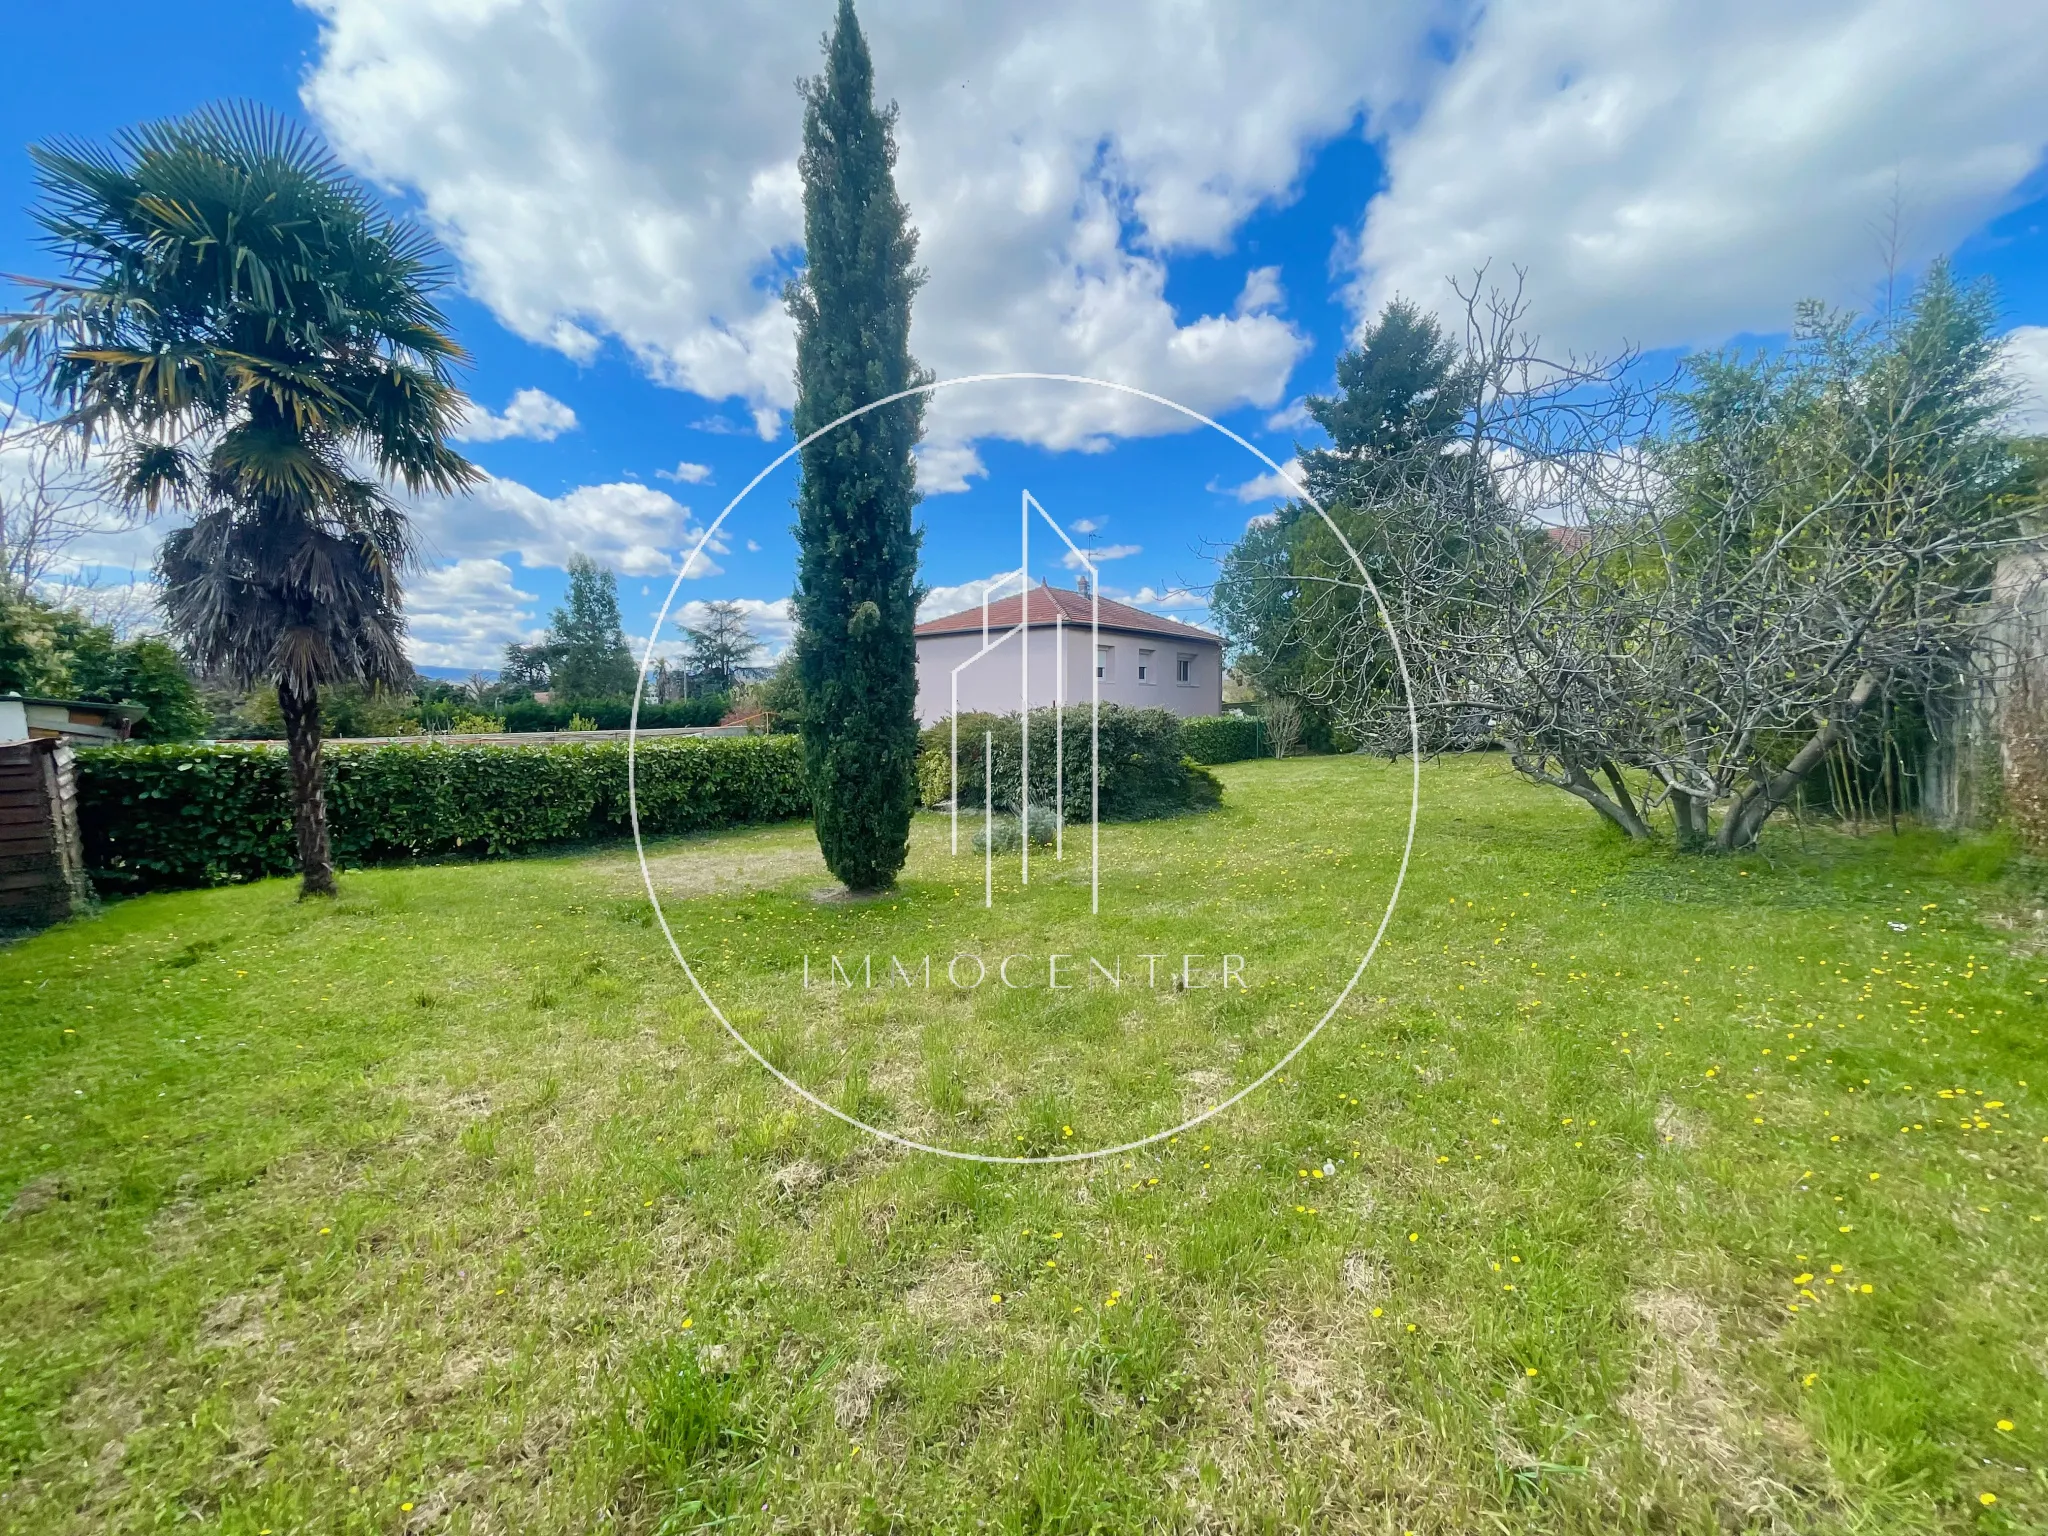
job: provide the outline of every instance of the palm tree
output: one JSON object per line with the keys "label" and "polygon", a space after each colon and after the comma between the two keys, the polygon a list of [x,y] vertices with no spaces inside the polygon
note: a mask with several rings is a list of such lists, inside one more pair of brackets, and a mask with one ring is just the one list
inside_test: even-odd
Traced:
{"label": "palm tree", "polygon": [[191,508],[195,519],[166,538],[158,560],[168,620],[198,668],[241,686],[274,684],[289,743],[302,896],[335,891],[322,781],[319,691],[322,685],[404,683],[412,674],[402,646],[401,575],[413,556],[408,515],[385,485],[453,493],[481,473],[445,442],[464,404],[451,373],[465,358],[431,296],[447,280],[424,233],[386,213],[308,132],[259,107],[236,105],[122,132],[111,149],[66,140],[32,147],[41,195],[36,217],[70,274],[34,285],[26,311],[8,316],[0,351],[35,363],[67,426],[107,456],[115,495],[147,514],[170,502]]}

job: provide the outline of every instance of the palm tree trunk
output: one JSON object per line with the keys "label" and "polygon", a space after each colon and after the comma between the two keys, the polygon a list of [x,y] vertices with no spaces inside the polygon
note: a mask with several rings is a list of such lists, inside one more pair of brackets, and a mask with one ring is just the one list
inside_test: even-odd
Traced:
{"label": "palm tree trunk", "polygon": [[302,873],[301,898],[337,894],[324,797],[321,727],[316,688],[308,684],[302,692],[297,685],[281,679],[276,690],[286,730],[293,785],[293,805],[297,852]]}

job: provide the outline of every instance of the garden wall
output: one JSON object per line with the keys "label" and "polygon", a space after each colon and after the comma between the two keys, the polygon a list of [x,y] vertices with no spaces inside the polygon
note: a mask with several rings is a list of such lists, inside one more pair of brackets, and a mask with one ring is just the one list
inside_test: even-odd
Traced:
{"label": "garden wall", "polygon": [[[325,754],[328,805],[336,862],[352,866],[447,854],[498,855],[629,831],[626,744],[463,745],[331,746]],[[214,885],[289,873],[295,868],[288,759],[283,750],[265,746],[120,745],[78,752],[78,807],[88,872],[103,894]],[[673,833],[806,816],[810,809],[799,742],[786,737],[684,738],[640,744],[635,764],[641,827],[649,833]]]}

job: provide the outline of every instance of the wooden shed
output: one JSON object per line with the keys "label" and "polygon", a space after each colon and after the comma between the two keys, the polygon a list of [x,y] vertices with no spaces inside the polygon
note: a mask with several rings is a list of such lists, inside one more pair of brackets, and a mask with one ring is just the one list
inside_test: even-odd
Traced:
{"label": "wooden shed", "polygon": [[85,871],[77,815],[73,749],[55,736],[0,743],[0,928],[14,929],[41,926],[73,915],[91,906],[92,892]]}

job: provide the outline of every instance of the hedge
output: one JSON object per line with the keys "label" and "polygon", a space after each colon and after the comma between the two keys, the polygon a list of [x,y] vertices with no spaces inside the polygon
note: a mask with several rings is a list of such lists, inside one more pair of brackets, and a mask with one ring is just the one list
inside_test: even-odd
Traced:
{"label": "hedge", "polygon": [[[1182,718],[1165,709],[1102,705],[1099,730],[1100,814],[1104,820],[1133,820],[1178,814],[1217,803],[1221,784],[1183,753]],[[959,718],[959,790],[962,806],[979,808],[983,802],[983,737],[993,735],[995,804],[1014,812],[1019,795],[1021,744],[1018,715],[963,713]],[[1090,785],[1090,707],[1076,704],[1065,709],[1064,738],[1065,811],[1068,822],[1088,820]],[[922,732],[918,765],[920,800],[929,807],[942,804],[951,796],[951,721],[943,720]],[[1032,802],[1049,808],[1054,802],[1055,711],[1041,708],[1031,712]]]}
{"label": "hedge", "polygon": [[[404,744],[326,749],[329,818],[337,863],[350,866],[454,853],[487,856],[627,832],[629,825],[624,742],[513,745]],[[295,868],[287,755],[272,747],[126,744],[78,751],[79,812],[88,868],[99,889],[109,893],[215,885],[288,873]],[[669,739],[639,744],[635,770],[642,829],[670,833],[808,815],[810,807],[798,741],[786,736]]]}
{"label": "hedge", "polygon": [[[529,699],[512,702],[504,708],[505,730],[514,733],[567,731],[577,715],[593,722],[592,729],[626,730],[631,720],[631,699],[539,703]],[[637,724],[646,729],[717,726],[728,712],[729,696],[720,694],[663,704],[642,703]]]}
{"label": "hedge", "polygon": [[1263,720],[1255,716],[1224,715],[1188,718],[1182,726],[1182,749],[1186,756],[1198,764],[1212,765],[1264,757],[1269,751]]}

